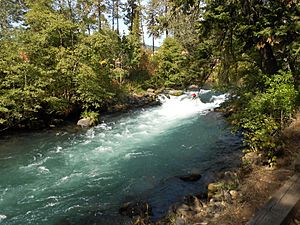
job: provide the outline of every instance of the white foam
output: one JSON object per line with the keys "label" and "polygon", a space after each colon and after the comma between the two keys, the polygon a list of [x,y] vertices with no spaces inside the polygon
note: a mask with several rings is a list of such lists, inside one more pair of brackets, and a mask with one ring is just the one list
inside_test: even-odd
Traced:
{"label": "white foam", "polygon": [[0,214],[0,222],[7,218],[7,216],[2,214]]}
{"label": "white foam", "polygon": [[212,91],[210,90],[200,89],[199,93],[202,94],[208,93]]}
{"label": "white foam", "polygon": [[90,129],[86,132],[86,136],[87,138],[92,139],[95,137],[95,130],[92,128]]}
{"label": "white foam", "polygon": [[102,146],[98,147],[94,150],[99,153],[108,152],[112,152],[113,151],[111,146]]}
{"label": "white foam", "polygon": [[[41,159],[42,160],[37,161],[38,159],[38,158],[34,156],[33,158],[35,162],[32,163],[27,165],[28,166],[21,166],[18,168],[22,169],[26,169],[34,167],[39,167],[45,163],[49,158],[50,160],[50,157],[46,157]],[[43,156],[39,153],[38,156],[40,158]]]}
{"label": "white foam", "polygon": [[73,205],[75,206],[72,206],[65,210],[64,212],[67,212],[72,210],[76,208],[80,208],[82,206],[78,205]]}
{"label": "white foam", "polygon": [[[104,122],[95,128],[101,135],[97,134],[94,139],[95,142],[100,142],[100,146],[95,149],[95,153],[101,153],[109,151],[120,151],[120,149],[126,150],[126,146],[132,146],[143,143],[147,140],[151,141],[151,138],[161,134],[180,123],[180,121],[187,119],[185,118],[193,117],[200,114],[205,114],[209,111],[219,106],[226,99],[226,95],[217,96],[213,96],[211,103],[202,103],[199,97],[194,99],[190,96],[192,92],[188,92],[180,96],[173,96],[167,97],[163,95],[159,95],[158,97],[162,103],[160,107],[149,108],[134,115],[135,116],[121,118],[119,121],[113,124],[113,128]],[[210,92],[210,90],[201,90],[198,94]],[[128,153],[125,158],[135,157],[132,154]]]}
{"label": "white foam", "polygon": [[112,128],[112,127],[108,125],[104,122],[103,122],[96,127],[99,128],[100,128],[104,130],[111,130]]}
{"label": "white foam", "polygon": [[62,147],[61,146],[57,146],[56,151],[56,153],[59,153],[62,149]]}
{"label": "white foam", "polygon": [[128,153],[123,157],[126,159],[131,159],[135,158],[148,156],[153,155],[152,153],[148,152],[130,152],[132,153]]}
{"label": "white foam", "polygon": [[43,173],[49,173],[50,171],[50,170],[43,166],[38,167],[38,169]]}

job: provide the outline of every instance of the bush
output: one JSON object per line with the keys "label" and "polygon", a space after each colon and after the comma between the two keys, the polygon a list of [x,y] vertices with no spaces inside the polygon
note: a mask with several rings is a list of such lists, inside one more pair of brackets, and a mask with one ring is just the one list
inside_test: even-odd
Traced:
{"label": "bush", "polygon": [[232,121],[239,128],[241,128],[244,135],[244,141],[247,147],[247,151],[260,151],[266,156],[270,165],[273,165],[276,153],[282,145],[282,141],[280,139],[283,128],[288,124],[295,105],[297,94],[293,84],[292,74],[289,72],[280,71],[279,73],[270,77],[265,76],[265,81],[262,88],[258,89],[254,92],[253,90],[243,93],[243,97],[238,100],[240,105],[242,105],[242,110],[232,116]]}
{"label": "bush", "polygon": [[99,114],[98,112],[90,111],[85,111],[81,114],[81,118],[89,118],[91,119],[91,123],[93,123],[90,125],[94,125],[99,122]]}

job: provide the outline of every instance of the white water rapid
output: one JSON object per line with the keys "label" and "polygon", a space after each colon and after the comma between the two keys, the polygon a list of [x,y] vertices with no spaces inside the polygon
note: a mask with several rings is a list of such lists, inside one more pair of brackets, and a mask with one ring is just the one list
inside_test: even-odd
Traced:
{"label": "white water rapid", "polygon": [[[69,224],[83,225],[84,218],[92,214],[92,221],[96,220],[95,212],[102,212],[96,216],[107,214],[117,217],[120,204],[125,201],[137,198],[144,197],[152,204],[155,218],[163,215],[167,209],[179,196],[201,190],[205,185],[208,179],[206,174],[226,168],[234,165],[231,158],[232,152],[239,148],[239,139],[233,136],[219,113],[208,113],[226,100],[226,95],[215,95],[210,91],[201,90],[196,99],[192,99],[190,92],[178,97],[159,96],[163,105],[134,111],[120,115],[104,117],[101,124],[86,130],[66,128],[8,136],[0,139],[0,225],[48,225]],[[188,173],[195,170],[203,173],[202,179],[194,184],[184,184],[175,176]],[[199,99],[206,99],[205,103]]]}

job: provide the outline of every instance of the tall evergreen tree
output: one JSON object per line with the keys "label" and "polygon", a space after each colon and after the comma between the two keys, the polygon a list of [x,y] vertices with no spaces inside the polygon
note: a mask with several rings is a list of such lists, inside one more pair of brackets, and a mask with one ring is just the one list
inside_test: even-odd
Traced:
{"label": "tall evergreen tree", "polygon": [[13,26],[18,26],[22,24],[23,20],[23,16],[26,10],[26,5],[24,1],[25,0],[1,0],[0,3],[0,38],[4,36]]}
{"label": "tall evergreen tree", "polygon": [[148,2],[146,14],[147,14],[146,19],[147,30],[150,37],[151,35],[152,39],[152,50],[154,54],[155,46],[155,39],[159,37],[161,34],[158,18],[160,15],[160,1],[156,0],[152,0]]}

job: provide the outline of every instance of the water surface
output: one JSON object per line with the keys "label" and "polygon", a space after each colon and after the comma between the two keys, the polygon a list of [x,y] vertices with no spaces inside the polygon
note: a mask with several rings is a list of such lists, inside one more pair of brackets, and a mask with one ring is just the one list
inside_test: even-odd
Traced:
{"label": "water surface", "polygon": [[[115,116],[105,117],[100,125],[89,129],[72,129],[66,128],[2,137],[0,143],[0,225],[54,225],[67,218],[71,223],[78,224],[80,220],[91,213],[98,212],[102,215],[117,216],[120,204],[125,201],[135,199],[144,198],[153,206],[154,220],[163,215],[171,204],[177,201],[186,194],[204,192],[206,184],[213,179],[213,174],[219,171],[226,170],[237,165],[240,145],[240,139],[232,135],[228,126],[220,114],[209,112],[225,100],[226,95],[214,96],[212,92],[208,102],[203,104],[199,98],[192,100],[187,92],[184,96],[169,98],[161,97],[162,105]],[[192,172],[202,173],[202,177],[199,181],[192,183],[183,182],[175,176]],[[207,97],[209,91],[201,91]]]}

